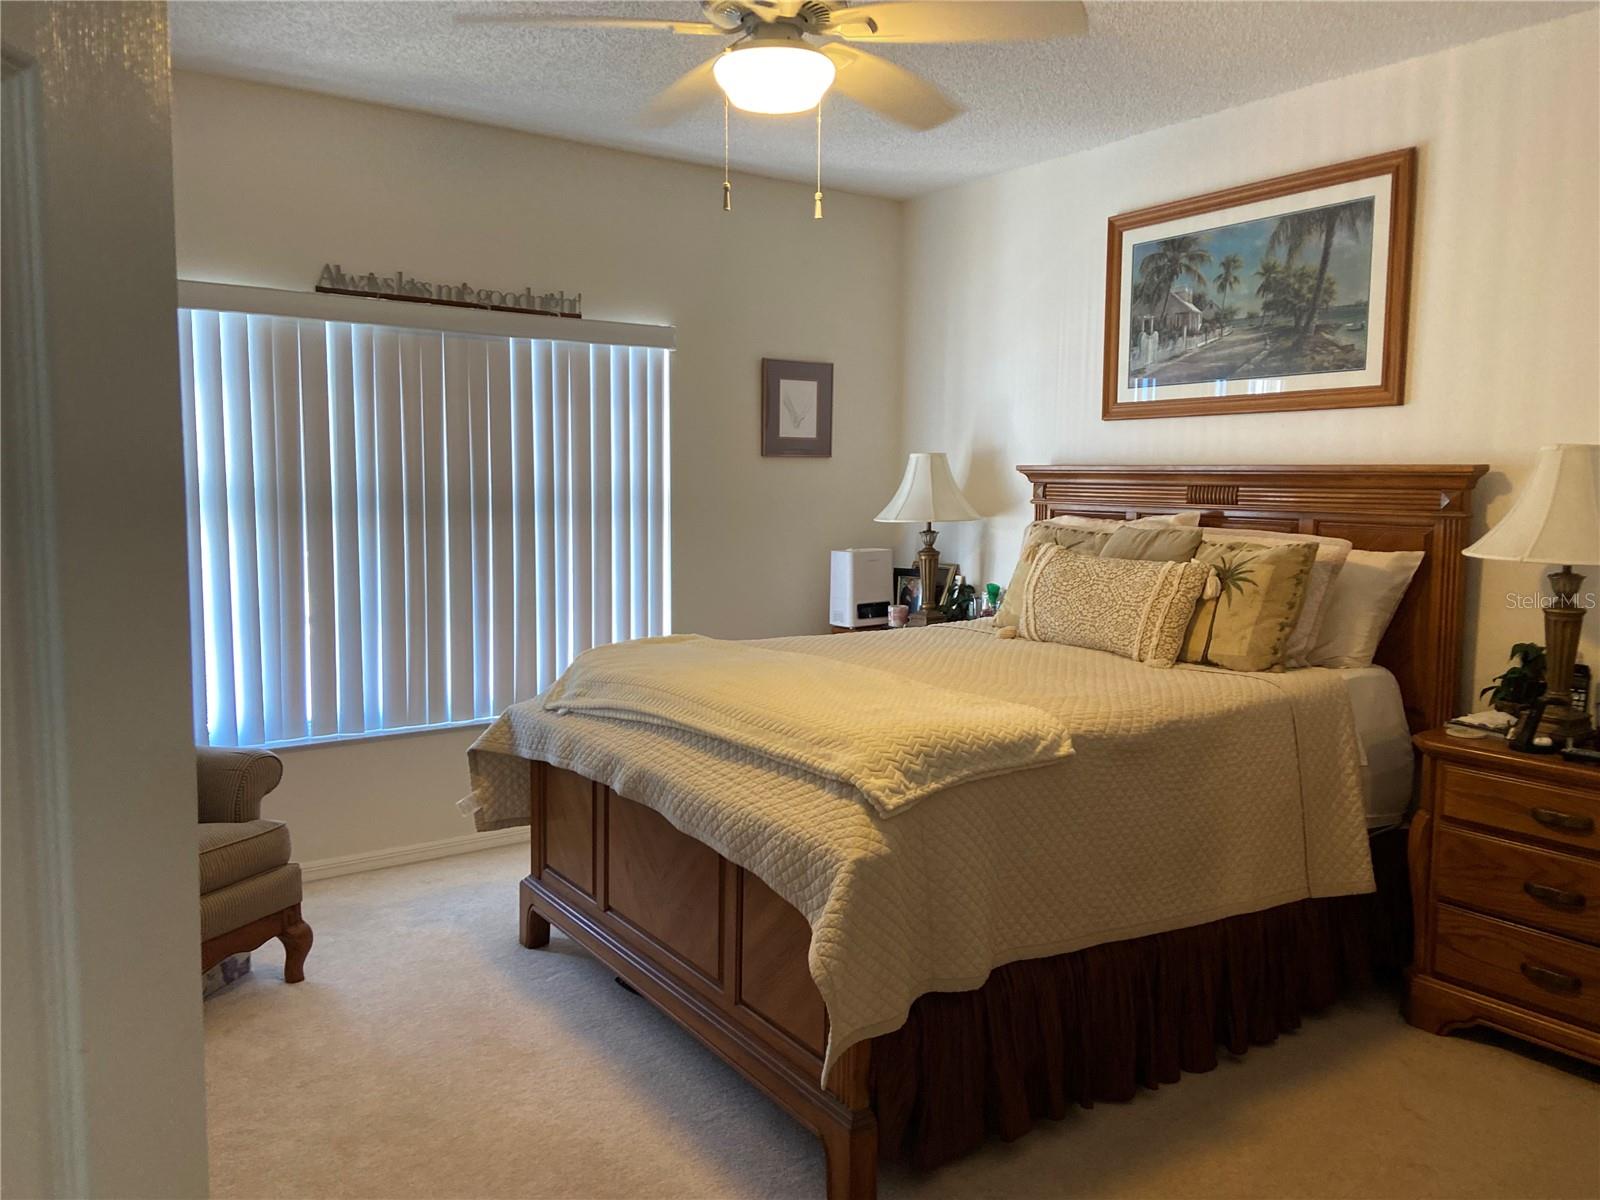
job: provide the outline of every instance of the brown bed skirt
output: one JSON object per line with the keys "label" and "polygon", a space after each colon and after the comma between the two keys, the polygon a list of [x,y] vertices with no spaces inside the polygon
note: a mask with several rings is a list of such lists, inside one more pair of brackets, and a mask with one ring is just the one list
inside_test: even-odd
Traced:
{"label": "brown bed skirt", "polygon": [[1139,1088],[1177,1082],[1182,1072],[1205,1072],[1217,1066],[1219,1046],[1236,1055],[1298,1027],[1302,1015],[1328,1006],[1347,987],[1403,967],[1410,949],[1403,836],[1398,831],[1372,838],[1377,894],[1304,901],[1194,927],[1006,965],[973,992],[925,994],[914,1003],[904,1027],[874,1040],[871,1084],[881,1155],[927,1169],[970,1153],[992,1133],[1008,1141],[1023,1135],[1039,1118],[1062,1119],[1071,1106],[1132,1099]]}

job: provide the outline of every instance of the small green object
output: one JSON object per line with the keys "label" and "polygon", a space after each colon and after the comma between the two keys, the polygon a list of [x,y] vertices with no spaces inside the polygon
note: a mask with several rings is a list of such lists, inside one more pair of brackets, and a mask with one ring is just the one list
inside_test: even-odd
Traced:
{"label": "small green object", "polygon": [[998,607],[1001,588],[998,583],[991,582],[987,584],[985,590],[988,601],[991,607]]}

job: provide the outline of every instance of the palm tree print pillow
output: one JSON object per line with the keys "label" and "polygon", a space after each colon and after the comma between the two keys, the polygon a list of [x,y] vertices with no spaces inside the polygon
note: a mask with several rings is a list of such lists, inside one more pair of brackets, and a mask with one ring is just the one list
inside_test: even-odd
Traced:
{"label": "palm tree print pillow", "polygon": [[1305,604],[1317,547],[1314,543],[1289,543],[1266,545],[1244,541],[1219,541],[1202,543],[1193,561],[1211,566],[1221,587],[1217,598],[1201,600],[1189,625],[1179,660],[1239,671],[1283,671],[1291,634]]}

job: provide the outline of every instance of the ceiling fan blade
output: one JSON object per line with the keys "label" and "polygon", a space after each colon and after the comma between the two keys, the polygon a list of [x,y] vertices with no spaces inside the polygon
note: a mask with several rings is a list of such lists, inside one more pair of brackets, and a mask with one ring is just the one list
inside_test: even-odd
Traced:
{"label": "ceiling fan blade", "polygon": [[859,104],[896,122],[920,131],[933,129],[964,111],[930,83],[906,69],[862,50],[835,42],[821,46],[821,51],[835,63],[838,72],[832,89]]}
{"label": "ceiling fan blade", "polygon": [[686,35],[709,36],[727,36],[727,32],[708,23],[698,22],[553,14],[549,15],[524,12],[486,12],[459,14],[454,20],[459,24],[510,24],[556,28],[597,28],[651,30]]}
{"label": "ceiling fan blade", "polygon": [[713,65],[721,55],[716,55],[682,76],[654,98],[641,114],[640,122],[647,127],[661,127],[680,119],[699,106],[721,96],[721,92],[713,77]]}
{"label": "ceiling fan blade", "polygon": [[833,11],[827,31],[855,42],[960,43],[1037,40],[1080,35],[1088,28],[1084,5],[1076,0],[905,0],[897,3],[856,5]]}

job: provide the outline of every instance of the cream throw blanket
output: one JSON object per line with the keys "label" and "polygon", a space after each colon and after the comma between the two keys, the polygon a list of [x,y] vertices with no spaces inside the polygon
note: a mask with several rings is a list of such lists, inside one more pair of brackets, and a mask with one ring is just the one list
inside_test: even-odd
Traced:
{"label": "cream throw blanket", "polygon": [[1204,923],[1303,899],[1372,890],[1359,754],[1346,688],[1331,670],[1241,674],[1193,666],[1159,669],[1099,651],[992,636],[985,621],[946,627],[774,640],[756,646],[887,672],[908,695],[956,684],[966,693],[1044,710],[1071,736],[1074,752],[1043,767],[958,783],[885,819],[850,785],[703,734],[665,726],[547,710],[539,699],[511,706],[478,740],[469,754],[473,793],[464,803],[481,830],[528,823],[530,758],[574,770],[649,808],[766,882],[805,916],[813,931],[808,963],[831,1017],[827,1065],[853,1043],[899,1027],[913,999],[926,992],[976,989],[996,965]]}
{"label": "cream throw blanket", "polygon": [[690,634],[602,646],[584,652],[543,696],[544,709],[664,726],[746,749],[762,757],[853,786],[884,817],[893,816],[916,801],[955,784],[1046,764],[1071,754],[1071,743],[1060,723],[1038,708],[907,681],[891,673],[832,659]]}

